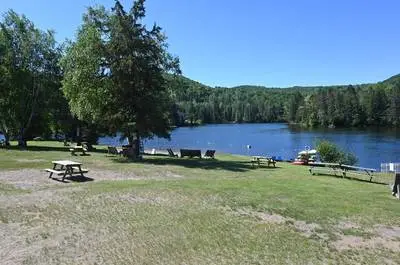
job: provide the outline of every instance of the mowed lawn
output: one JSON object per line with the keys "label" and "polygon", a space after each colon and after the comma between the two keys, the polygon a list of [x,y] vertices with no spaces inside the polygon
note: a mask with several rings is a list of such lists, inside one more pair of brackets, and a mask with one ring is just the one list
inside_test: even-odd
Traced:
{"label": "mowed lawn", "polygon": [[[400,202],[391,196],[387,183],[391,182],[391,176],[380,175],[374,178],[375,184],[366,181],[323,175],[311,175],[306,167],[278,163],[276,168],[253,168],[249,157],[217,154],[215,159],[184,159],[159,156],[145,156],[143,161],[133,162],[114,156],[107,156],[104,147],[97,147],[97,152],[90,152],[90,156],[71,156],[67,148],[58,142],[29,142],[29,151],[0,149],[0,264],[398,264],[400,257]],[[49,178],[43,169],[51,167],[51,160],[68,159],[82,162],[89,171],[87,181],[69,180],[64,183]]]}

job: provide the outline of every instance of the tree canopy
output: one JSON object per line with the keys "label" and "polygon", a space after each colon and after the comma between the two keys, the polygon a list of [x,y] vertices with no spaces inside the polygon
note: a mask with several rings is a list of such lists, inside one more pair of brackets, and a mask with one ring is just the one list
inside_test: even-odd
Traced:
{"label": "tree canopy", "polygon": [[253,122],[287,122],[299,124],[309,127],[345,127],[368,126],[384,126],[388,127],[400,125],[400,76],[395,76],[385,81],[375,84],[311,87],[271,88],[256,86],[244,86],[229,88],[216,87],[212,88],[183,77],[171,78],[170,85],[172,89],[177,112],[181,114],[186,123],[192,124],[201,123]]}
{"label": "tree canopy", "polygon": [[107,10],[103,7],[89,8],[84,17],[83,24],[79,30],[76,41],[70,43],[61,62],[64,71],[63,90],[69,102],[72,111],[79,119],[106,124],[110,132],[114,133],[120,130],[127,135],[130,142],[141,137],[155,135],[167,137],[171,123],[171,102],[164,74],[169,73],[180,73],[179,66],[179,60],[168,53],[167,48],[166,37],[159,26],[155,25],[149,30],[142,22],[145,15],[144,0],[135,1],[129,12],[125,11],[120,2],[116,1],[115,5],[111,10]]}
{"label": "tree canopy", "polygon": [[31,124],[41,125],[34,127],[40,131],[44,129],[47,125],[43,121],[46,117],[46,111],[53,95],[59,93],[59,86],[61,78],[60,68],[58,66],[58,61],[60,57],[60,51],[54,39],[54,33],[51,31],[42,31],[36,28],[32,22],[24,16],[20,16],[10,9],[4,16],[0,24],[0,86],[1,90],[0,97],[0,129],[6,137],[6,143],[10,135],[19,135],[19,143],[22,147],[26,145],[26,137],[30,130],[34,129]]}

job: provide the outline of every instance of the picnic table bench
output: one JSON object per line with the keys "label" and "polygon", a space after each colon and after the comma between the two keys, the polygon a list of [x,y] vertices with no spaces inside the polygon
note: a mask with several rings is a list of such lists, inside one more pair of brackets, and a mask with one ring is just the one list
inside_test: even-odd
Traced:
{"label": "picnic table bench", "polygon": [[375,169],[360,167],[353,166],[336,163],[331,163],[313,162],[309,170],[312,175],[320,173],[332,174],[336,175],[338,174],[342,176],[344,178],[345,176],[346,178],[348,173],[362,175],[371,177],[370,178],[369,182],[371,182],[374,175],[372,174],[376,171]]}
{"label": "picnic table bench", "polygon": [[62,180],[63,182],[67,174],[71,176],[79,174],[83,177],[85,176],[83,174],[88,172],[88,170],[86,169],[81,169],[82,163],[73,161],[65,160],[60,160],[58,161],[52,161],[53,165],[53,169],[46,169],[44,170],[50,173],[49,178],[50,178],[54,175],[52,174],[58,175],[62,175]]}
{"label": "picnic table bench", "polygon": [[252,166],[254,166],[254,164],[258,164],[256,165],[261,166],[261,164],[266,163],[267,163],[268,168],[272,163],[273,167],[277,166],[276,165],[276,161],[271,157],[263,156],[252,156]]}

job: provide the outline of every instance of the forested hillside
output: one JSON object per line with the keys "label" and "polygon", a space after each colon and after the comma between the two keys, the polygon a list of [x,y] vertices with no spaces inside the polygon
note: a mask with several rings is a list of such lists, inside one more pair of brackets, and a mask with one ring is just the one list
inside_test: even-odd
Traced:
{"label": "forested hillside", "polygon": [[305,126],[334,126],[341,127],[378,125],[387,126],[400,126],[400,75],[389,78],[385,81],[374,84],[353,85],[343,86],[271,88],[256,86],[241,86],[230,88],[217,87],[212,88],[184,77],[168,77],[169,83],[175,104],[177,126],[185,122],[190,124],[207,123],[250,122],[273,122],[284,121],[301,124]]}

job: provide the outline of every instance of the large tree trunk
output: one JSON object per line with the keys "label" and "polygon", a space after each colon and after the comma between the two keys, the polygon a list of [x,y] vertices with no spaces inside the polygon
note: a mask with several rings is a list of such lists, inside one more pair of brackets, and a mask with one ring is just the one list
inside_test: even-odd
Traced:
{"label": "large tree trunk", "polygon": [[133,135],[129,134],[128,134],[127,138],[128,140],[128,144],[129,146],[133,146],[134,144],[134,139]]}
{"label": "large tree trunk", "polygon": [[18,139],[18,146],[21,148],[25,148],[27,147],[27,143],[25,135],[25,130],[26,129],[22,128],[21,127]]}
{"label": "large tree trunk", "polygon": [[129,131],[127,136],[128,140],[128,146],[125,154],[128,158],[135,159],[141,158],[140,153],[140,138],[139,131],[138,133],[136,130],[135,135],[132,135]]}
{"label": "large tree trunk", "polygon": [[136,144],[136,142],[134,138],[134,134],[133,136],[129,130],[128,134],[127,139],[128,137],[128,146],[126,150],[125,151],[124,155],[131,159],[136,159],[137,157],[136,148],[135,150]]}
{"label": "large tree trunk", "polygon": [[135,144],[134,149],[135,147],[135,152],[136,158],[141,158],[140,153],[140,136],[138,131],[136,131],[136,138],[134,142]]}

